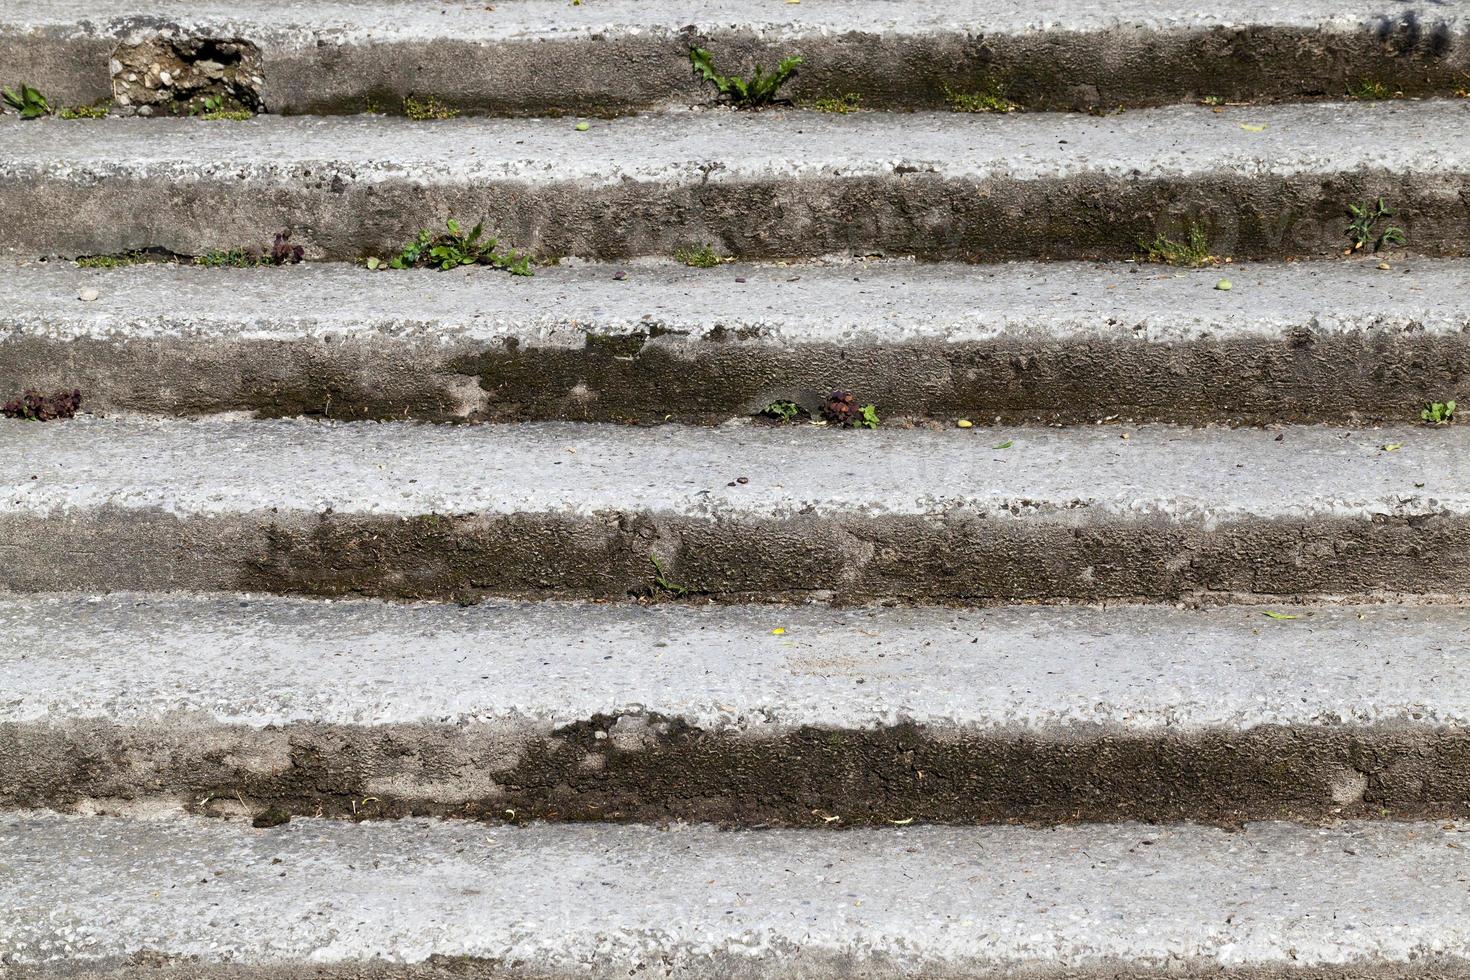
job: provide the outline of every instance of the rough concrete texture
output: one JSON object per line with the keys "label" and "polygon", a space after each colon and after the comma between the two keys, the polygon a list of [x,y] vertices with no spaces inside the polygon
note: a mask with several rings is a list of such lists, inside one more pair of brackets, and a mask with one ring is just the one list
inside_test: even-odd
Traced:
{"label": "rough concrete texture", "polygon": [[77,256],[152,246],[191,256],[215,249],[268,247],[275,233],[290,227],[310,258],[349,259],[394,253],[422,227],[482,218],[511,245],[543,256],[669,256],[677,247],[703,243],[744,258],[883,253],[954,259],[1130,257],[1160,232],[1183,239],[1192,223],[1204,229],[1214,252],[1239,258],[1336,255],[1347,243],[1347,205],[1384,197],[1414,248],[1427,254],[1461,254],[1470,240],[1470,103],[1454,101],[1228,109],[1175,107],[1104,117],[1053,114],[989,116],[942,113],[831,115],[793,111],[754,114],[719,110],[611,120],[578,133],[569,120],[258,119],[239,123],[149,119],[0,121],[0,211],[15,218],[0,229],[0,252]]}
{"label": "rough concrete texture", "polygon": [[[228,420],[170,421],[80,419],[61,423],[0,422],[8,488],[0,494],[0,585],[19,590],[189,589],[416,598],[511,596],[615,597],[635,592],[729,599],[890,597],[923,602],[1184,597],[1198,595],[1375,596],[1386,590],[1419,595],[1470,595],[1470,569],[1461,559],[1470,541],[1470,433],[1456,426],[1353,431],[1306,427],[1283,432],[1166,427],[861,432],[814,427],[622,428],[556,423],[474,426]],[[662,560],[666,586],[658,586],[650,555]]]}
{"label": "rough concrete texture", "polygon": [[894,829],[826,835],[781,831],[726,833],[699,826],[499,829],[429,821],[361,827],[306,819],[263,832],[208,821],[88,819],[23,813],[0,818],[0,908],[0,954],[26,975],[36,966],[87,977],[132,964],[142,976],[253,976],[513,975],[543,977],[1015,977],[1176,976],[1331,977],[1470,975],[1470,922],[1463,913],[1470,872],[1466,831],[1455,826],[1346,823],[1321,829],[1262,822],[1235,834],[1202,827],[1105,826],[1060,828]]}
{"label": "rough concrete texture", "polygon": [[[88,409],[188,415],[245,410],[268,416],[312,415],[332,418],[719,422],[759,412],[773,400],[795,400],[814,414],[830,391],[847,388],[878,405],[883,417],[1065,422],[1123,418],[1191,423],[1416,420],[1422,404],[1465,393],[1470,363],[1470,262],[1394,255],[1386,272],[1376,258],[1182,271],[1153,265],[1020,264],[996,267],[877,262],[688,269],[667,263],[547,268],[528,280],[488,271],[373,273],[341,264],[234,270],[156,264],[101,272],[54,262],[10,264],[0,276],[0,401],[24,392],[81,389]],[[1234,283],[1230,293],[1214,288],[1223,274]],[[86,288],[98,291],[95,302],[77,301]]]}
{"label": "rough concrete texture", "polygon": [[1034,608],[981,611],[539,604],[385,606],[374,602],[126,594],[109,597],[43,596],[0,599],[0,667],[8,688],[0,707],[0,805],[100,812],[169,809],[254,817],[274,811],[361,818],[433,813],[489,819],[693,820],[826,827],[896,821],[1242,820],[1281,816],[1470,816],[1470,684],[1463,608],[1383,606],[1270,610],[1299,618],[1273,621],[1260,607],[1207,610]]}
{"label": "rough concrete texture", "polygon": [[1203,7],[1178,0],[1039,4],[1009,0],[909,0],[903,3],[839,2],[755,5],[737,0],[662,2],[603,0],[574,7],[559,0],[427,3],[247,0],[92,0],[81,10],[70,0],[33,0],[0,12],[0,68],[7,77],[26,77],[69,104],[111,96],[108,60],[116,46],[157,36],[184,39],[241,39],[260,46],[266,107],[280,113],[399,110],[405,96],[435,97],[462,111],[499,113],[614,112],[711,100],[713,89],[694,80],[686,56],[691,43],[710,47],[724,71],[746,73],[759,61],[769,66],[790,53],[807,59],[786,93],[799,100],[853,93],[873,108],[941,107],[948,91],[999,86],[1014,100],[1034,108],[1134,107],[1210,95],[1242,100],[1339,97],[1365,78],[1411,94],[1453,94],[1470,64],[1470,25],[1459,6],[1436,0],[1387,3],[1363,0],[1263,4],[1228,0]]}

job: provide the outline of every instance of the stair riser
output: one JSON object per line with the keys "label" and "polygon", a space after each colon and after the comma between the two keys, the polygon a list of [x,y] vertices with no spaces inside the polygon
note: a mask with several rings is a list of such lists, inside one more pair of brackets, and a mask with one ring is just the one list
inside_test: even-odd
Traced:
{"label": "stair riser", "polygon": [[741,825],[842,826],[907,821],[961,823],[1144,820],[1226,822],[1337,817],[1447,818],[1470,815],[1470,731],[1438,726],[1257,727],[1241,731],[1164,728],[1153,734],[1096,726],[1008,733],[910,725],[866,730],[796,729],[724,734],[653,716],[601,716],[555,729],[544,723],[367,726],[296,724],[262,730],[234,726],[114,725],[89,721],[4,725],[0,807],[112,808],[163,803],[213,815],[253,815],[274,806],[295,814],[369,818],[435,815],[500,820],[689,820]]}
{"label": "stair riser", "polygon": [[981,262],[1031,258],[1130,258],[1161,232],[1180,237],[1191,222],[1206,230],[1212,252],[1238,258],[1331,257],[1346,246],[1346,203],[1382,197],[1391,201],[1415,250],[1426,255],[1462,254],[1470,235],[1462,198],[1470,193],[1470,171],[1405,174],[1353,171],[1247,177],[1210,172],[1177,178],[1121,179],[1084,171],[1071,177],[1028,180],[907,174],[887,176],[711,179],[695,167],[686,179],[583,186],[573,182],[387,180],[361,183],[325,167],[272,180],[242,179],[235,175],[146,179],[77,167],[64,176],[30,174],[23,168],[0,185],[0,209],[18,218],[0,231],[0,250],[27,255],[93,255],[154,246],[190,256],[227,249],[268,247],[277,231],[293,228],[311,258],[346,260],[393,254],[422,227],[441,227],[446,216],[484,220],[508,244],[542,257],[570,256],[604,259],[670,255],[690,242],[711,244],[721,253],[755,259],[844,254],[886,254]]}
{"label": "stair riser", "polygon": [[104,339],[24,336],[0,343],[0,394],[81,388],[86,410],[187,416],[246,410],[266,417],[319,416],[337,419],[659,421],[713,424],[759,412],[774,400],[795,400],[812,412],[832,390],[850,390],[876,405],[883,417],[1085,423],[1111,417],[1190,424],[1415,420],[1422,405],[1460,393],[1470,375],[1470,334],[1436,335],[1392,329],[1322,334],[1307,325],[1275,337],[1146,341],[1121,334],[1115,341],[1090,337],[892,344],[870,341],[793,345],[779,340],[667,335],[645,341],[646,333],[601,334],[592,322],[585,347],[539,346],[530,328],[522,341],[421,341],[403,337],[319,336],[272,340],[179,337],[130,339],[122,330]]}
{"label": "stair riser", "polygon": [[830,598],[840,602],[890,598],[915,603],[1007,602],[1025,600],[1172,600],[1210,593],[1227,599],[1470,595],[1470,518],[1449,511],[1421,516],[1233,518],[1203,512],[1129,517],[1086,510],[980,518],[957,513],[917,516],[798,515],[783,519],[682,517],[657,513],[602,511],[591,517],[549,510],[498,516],[423,516],[408,518],[278,512],[188,516],[104,506],[42,516],[0,515],[0,541],[8,542],[0,587],[20,591],[162,590],[239,591],[289,595],[471,600],[488,595],[534,598],[609,598],[665,594],[654,585],[650,554],[660,554],[669,581],[703,600],[744,601]]}
{"label": "stair riser", "polygon": [[[432,97],[467,114],[541,115],[561,113],[608,114],[714,101],[714,89],[692,77],[688,49],[694,42],[715,51],[717,67],[732,71],[798,54],[807,60],[782,94],[800,102],[854,93],[871,109],[943,108],[947,89],[969,93],[993,79],[1003,83],[1007,98],[1030,109],[1133,108],[1214,96],[1243,101],[1342,98],[1350,85],[1369,79],[1408,96],[1449,96],[1464,86],[1470,45],[1461,27],[1403,15],[1353,29],[1306,29],[1273,25],[1184,29],[1047,30],[1021,34],[952,32],[880,35],[855,31],[797,31],[789,40],[762,39],[748,29],[616,31],[568,40],[466,40],[452,35],[425,41],[378,36],[322,44],[304,31],[298,40],[281,41],[251,30],[196,30],[193,34],[255,40],[262,53],[266,108],[275,113],[401,112],[404,96]],[[108,66],[116,38],[67,27],[28,32],[13,26],[0,34],[0,60],[10,75],[36,85],[58,105],[89,104],[113,96]]]}

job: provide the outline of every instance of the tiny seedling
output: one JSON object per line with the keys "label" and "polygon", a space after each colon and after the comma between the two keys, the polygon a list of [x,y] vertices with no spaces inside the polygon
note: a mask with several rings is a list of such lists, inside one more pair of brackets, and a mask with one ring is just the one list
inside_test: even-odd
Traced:
{"label": "tiny seedling", "polygon": [[60,419],[69,419],[74,417],[80,405],[82,396],[79,388],[68,391],[59,391],[50,396],[45,396],[35,392],[27,392],[22,396],[6,402],[0,406],[0,414],[7,418],[42,422]]}
{"label": "tiny seedling", "polygon": [[1391,89],[1381,81],[1372,79],[1362,78],[1355,83],[1349,82],[1347,86],[1347,94],[1351,99],[1366,101],[1375,101],[1393,98],[1402,94]]}
{"label": "tiny seedling", "polygon": [[1421,420],[1427,424],[1438,425],[1446,425],[1452,423],[1454,419],[1456,403],[1453,399],[1442,403],[1437,402],[1429,404],[1426,408],[1421,411]]}
{"label": "tiny seedling", "polygon": [[953,111],[969,113],[1009,113],[1018,111],[1021,107],[1007,97],[1003,86],[991,79],[973,92],[960,92],[946,86],[944,90],[946,102]]}
{"label": "tiny seedling", "polygon": [[872,429],[877,428],[881,421],[873,404],[859,405],[851,392],[839,390],[830,394],[823,404],[822,409],[823,418],[829,423],[846,428],[861,428]]}
{"label": "tiny seedling", "polygon": [[166,257],[161,256],[157,253],[141,250],[135,250],[119,253],[78,257],[75,261],[76,267],[90,269],[109,269],[160,261],[169,261]]}
{"label": "tiny seedling", "polygon": [[1377,230],[1379,222],[1392,216],[1393,212],[1385,204],[1383,198],[1379,197],[1374,205],[1348,205],[1348,211],[1352,219],[1346,231],[1352,244],[1344,251],[1344,255],[1352,255],[1370,245],[1375,253],[1388,244],[1406,244],[1406,237],[1402,229],[1396,226],[1386,226],[1381,231]]}
{"label": "tiny seedling", "polygon": [[211,250],[194,257],[193,261],[195,265],[213,268],[248,268],[261,264],[260,256],[249,250],[241,248],[235,248],[226,250]]}
{"label": "tiny seedling", "polygon": [[[479,223],[466,235],[457,221],[451,218],[446,222],[447,232],[435,236],[423,229],[386,264],[391,268],[434,267],[444,271],[471,265],[488,265],[516,275],[533,276],[530,257],[516,251],[497,251],[498,241],[495,237],[484,238],[483,222]],[[381,267],[381,261],[366,260],[369,269]]]}
{"label": "tiny seedling", "polygon": [[38,89],[23,83],[16,89],[5,88],[0,94],[5,104],[18,112],[21,119],[35,119],[50,114],[52,110],[47,100]]}
{"label": "tiny seedling", "polygon": [[1160,233],[1152,242],[1141,242],[1140,247],[1144,252],[1147,261],[1177,266],[1197,268],[1213,262],[1214,258],[1210,253],[1206,237],[1202,229],[1194,225],[1190,226],[1187,242],[1178,242]]}
{"label": "tiny seedling", "polygon": [[225,108],[224,96],[218,95],[203,95],[190,107],[189,114],[199,119],[209,121],[242,121],[252,118],[252,113],[247,110],[241,109],[232,110]]}
{"label": "tiny seedling", "polygon": [[60,118],[69,120],[80,119],[91,119],[104,118],[109,115],[111,104],[109,100],[89,106],[74,106],[62,108],[58,114]]}
{"label": "tiny seedling", "polygon": [[686,595],[689,591],[687,587],[673,582],[669,579],[663,566],[655,555],[650,554],[649,558],[654,570],[653,583],[660,590],[672,596],[679,597]]}
{"label": "tiny seedling", "polygon": [[459,110],[444,104],[432,96],[421,99],[417,99],[412,96],[404,98],[403,106],[405,114],[412,120],[442,120],[455,118],[460,115]]}
{"label": "tiny seedling", "polygon": [[721,259],[708,244],[677,248],[673,254],[676,260],[687,266],[698,268],[712,268],[721,264]]}
{"label": "tiny seedling", "polygon": [[774,104],[778,101],[779,88],[796,73],[803,60],[799,57],[782,58],[774,71],[767,74],[761,65],[757,65],[753,74],[749,79],[720,74],[714,67],[711,54],[707,49],[692,47],[689,56],[695,75],[714,86],[720,95],[728,99],[734,107],[754,109]]}
{"label": "tiny seedling", "polygon": [[776,420],[781,423],[788,423],[794,421],[799,415],[801,410],[798,404],[793,401],[785,400],[776,400],[768,404],[762,411],[762,415]]}
{"label": "tiny seedling", "polygon": [[860,107],[861,97],[855,93],[848,93],[843,95],[832,97],[820,97],[813,100],[810,104],[810,108],[816,111],[833,114],[847,114],[857,111]]}
{"label": "tiny seedling", "polygon": [[1226,105],[1227,101],[1224,96],[1214,95],[1205,95],[1200,100],[1200,104],[1205,106],[1218,107]]}

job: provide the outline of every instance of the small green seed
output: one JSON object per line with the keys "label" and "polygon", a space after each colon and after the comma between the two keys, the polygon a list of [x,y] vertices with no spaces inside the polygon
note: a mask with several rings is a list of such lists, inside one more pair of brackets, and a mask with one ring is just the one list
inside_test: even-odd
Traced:
{"label": "small green seed", "polygon": [[1216,284],[1215,289],[1223,291],[1230,291],[1233,287],[1231,281],[1227,279],[1220,279]]}
{"label": "small green seed", "polygon": [[582,122],[578,122],[575,126],[575,130],[579,132],[584,132],[590,130],[590,124],[584,121]]}

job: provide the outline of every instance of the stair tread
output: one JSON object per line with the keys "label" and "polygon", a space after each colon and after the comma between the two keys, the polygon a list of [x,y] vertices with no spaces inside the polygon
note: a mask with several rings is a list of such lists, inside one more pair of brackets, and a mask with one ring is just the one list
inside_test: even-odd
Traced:
{"label": "stair tread", "polygon": [[371,959],[386,976],[440,954],[463,977],[507,967],[533,976],[615,976],[646,969],[673,976],[951,975],[1001,975],[1017,969],[1053,977],[1100,968],[1194,976],[1225,968],[1268,972],[1436,970],[1435,976],[1463,976],[1470,953],[1470,927],[1462,911],[1467,869],[1463,830],[1434,824],[1346,823],[1323,828],[1264,822],[1233,832],[1198,826],[1100,825],[1053,828],[894,828],[836,833],[770,831],[730,833],[693,825],[493,828],[454,822],[351,823],[301,819],[265,832],[217,821],[0,815],[0,850],[10,873],[0,877],[0,953],[12,964],[115,966],[138,954],[188,957],[191,977],[242,968],[347,972]]}
{"label": "stair tread", "polygon": [[1288,427],[1281,431],[1155,425],[836,432],[819,426],[627,427],[556,422],[456,427],[411,424],[239,419],[219,416],[198,420],[82,416],[65,423],[0,422],[0,433],[18,466],[8,472],[0,514],[65,514],[77,509],[162,510],[177,515],[324,511],[396,516],[562,512],[579,515],[636,511],[715,519],[841,515],[982,515],[1006,521],[1111,515],[1189,520],[1276,517],[1464,514],[1470,510],[1470,432],[1461,426],[1366,428]]}
{"label": "stair tread", "polygon": [[1470,113],[1462,101],[1331,103],[1245,107],[1218,113],[1201,106],[1170,106],[1099,117],[1082,114],[861,113],[844,116],[797,110],[746,113],[723,110],[663,113],[598,121],[585,133],[565,119],[453,119],[430,122],[363,116],[321,118],[264,116],[238,123],[205,123],[190,119],[106,119],[81,124],[1,118],[0,178],[17,181],[46,176],[78,181],[118,176],[175,180],[280,180],[322,187],[336,180],[367,185],[409,176],[421,181],[515,181],[535,185],[572,181],[589,188],[614,186],[630,180],[701,184],[765,178],[893,176],[896,170],[932,176],[1034,180],[1092,174],[1141,179],[1209,174],[1247,179],[1270,175],[1335,174],[1369,169],[1438,175],[1463,171],[1470,159]]}
{"label": "stair tread", "polygon": [[1470,672],[1463,668],[1465,609],[1451,606],[1271,607],[1292,620],[1271,620],[1262,608],[1007,608],[979,611],[678,606],[489,602],[472,608],[260,597],[124,594],[105,597],[65,595],[0,597],[0,658],[8,681],[0,722],[57,723],[84,718],[147,726],[187,717],[190,724],[457,724],[507,719],[537,730],[606,715],[650,713],[703,728],[751,733],[809,725],[859,729],[910,722],[930,730],[1016,728],[1043,730],[1095,724],[1167,737],[1217,726],[1415,724],[1425,728],[1470,722]]}
{"label": "stair tread", "polygon": [[[754,6],[741,0],[659,0],[602,0],[595,4],[569,5],[561,0],[498,0],[490,13],[483,3],[449,2],[432,5],[371,0],[205,0],[93,0],[82,15],[70,0],[34,0],[0,15],[0,25],[20,28],[67,25],[104,33],[115,21],[144,16],[162,18],[185,29],[226,23],[278,43],[318,31],[351,40],[368,31],[377,42],[405,38],[442,39],[566,38],[623,31],[683,33],[688,25],[785,32],[823,30],[916,34],[937,30],[969,30],[981,23],[989,34],[1035,30],[1099,30],[1124,26],[1144,29],[1264,26],[1359,28],[1385,20],[1383,6],[1373,0],[1307,0],[1289,5],[1263,5],[1245,0],[1222,0],[1205,8],[1180,0],[1132,0],[1107,4],[1057,3],[1044,8],[1017,0],[906,0],[902,3],[851,2],[798,5]],[[1464,14],[1428,2],[1403,5],[1436,22],[1459,23]]]}
{"label": "stair tread", "polygon": [[[487,269],[461,275],[411,269],[373,275],[346,263],[309,263],[292,268],[218,269],[160,262],[99,271],[59,262],[10,262],[0,278],[0,344],[29,337],[124,340],[290,339],[331,335],[406,341],[518,341],[525,345],[581,348],[593,336],[658,331],[654,344],[696,342],[723,331],[745,341],[801,344],[859,340],[869,343],[984,341],[1008,334],[1038,340],[1097,336],[1163,343],[1206,339],[1279,338],[1306,328],[1319,336],[1374,331],[1455,337],[1470,324],[1470,260],[1394,253],[1391,273],[1376,268],[1381,257],[1289,263],[1242,262],[1197,270],[1131,263],[1029,262],[986,266],[898,261],[773,264],[732,263],[704,270],[665,262],[569,265],[539,269],[533,277],[509,277]],[[78,303],[77,292],[91,286],[101,293],[93,302]],[[1214,288],[1223,275],[1235,287],[1229,292]]]}

